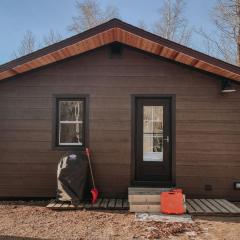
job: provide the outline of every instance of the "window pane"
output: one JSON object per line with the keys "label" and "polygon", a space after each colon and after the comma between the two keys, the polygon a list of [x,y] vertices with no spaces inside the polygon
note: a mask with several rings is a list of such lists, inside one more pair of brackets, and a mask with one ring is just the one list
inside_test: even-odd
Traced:
{"label": "window pane", "polygon": [[143,112],[144,116],[144,120],[147,121],[151,120],[152,118],[152,106],[144,106],[144,114]]}
{"label": "window pane", "polygon": [[61,145],[82,145],[83,143],[83,124],[81,123],[60,123],[59,136],[60,140],[59,143]]}
{"label": "window pane", "polygon": [[143,129],[144,133],[152,133],[153,131],[153,125],[151,121],[149,120],[145,120],[143,124],[144,125]]}
{"label": "window pane", "polygon": [[163,106],[144,106],[143,109],[143,161],[163,161]]}
{"label": "window pane", "polygon": [[82,121],[83,119],[83,101],[79,101],[73,100],[75,101],[60,101],[59,104],[59,111],[60,121]]}
{"label": "window pane", "polygon": [[163,152],[163,147],[162,136],[158,135],[157,136],[153,136],[153,147],[152,151],[155,152]]}
{"label": "window pane", "polygon": [[163,107],[161,106],[155,106],[151,107],[153,108],[153,120],[157,121],[162,122],[163,111]]}
{"label": "window pane", "polygon": [[162,122],[153,122],[152,126],[153,124],[153,133],[162,133],[163,125],[162,127]]}

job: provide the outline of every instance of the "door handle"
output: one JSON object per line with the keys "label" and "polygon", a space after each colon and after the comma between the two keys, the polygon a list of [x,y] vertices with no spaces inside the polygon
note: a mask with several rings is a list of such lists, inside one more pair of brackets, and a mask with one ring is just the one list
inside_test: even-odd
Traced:
{"label": "door handle", "polygon": [[167,137],[165,137],[167,138],[163,138],[163,141],[167,142],[168,144],[170,140],[168,135]]}

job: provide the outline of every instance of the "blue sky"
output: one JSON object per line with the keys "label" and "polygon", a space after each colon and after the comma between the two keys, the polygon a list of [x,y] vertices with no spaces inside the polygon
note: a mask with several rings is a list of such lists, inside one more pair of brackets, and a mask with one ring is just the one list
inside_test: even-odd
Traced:
{"label": "blue sky", "polygon": [[[1,31],[0,38],[0,64],[9,61],[13,56],[13,51],[17,49],[22,38],[26,30],[30,30],[35,34],[36,38],[41,40],[46,33],[51,29],[55,30],[65,37],[71,36],[66,27],[71,23],[72,17],[76,14],[75,5],[75,0],[0,0],[0,27]],[[162,0],[97,0],[104,6],[109,5],[109,4],[117,6],[119,10],[121,19],[137,26],[140,20],[144,20],[149,26],[158,18],[158,14],[157,10],[161,7]],[[215,0],[186,0],[187,6],[185,14],[191,25],[196,28],[202,27],[208,30],[214,29],[209,16],[209,12],[214,5]],[[195,37],[193,47],[195,47],[198,43],[197,37]]]}

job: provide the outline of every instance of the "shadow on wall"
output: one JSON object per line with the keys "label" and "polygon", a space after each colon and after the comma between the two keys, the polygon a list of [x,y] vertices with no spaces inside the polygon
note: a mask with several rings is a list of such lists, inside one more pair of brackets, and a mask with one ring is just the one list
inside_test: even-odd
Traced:
{"label": "shadow on wall", "polygon": [[0,240],[44,240],[42,238],[38,238],[24,237],[12,236],[0,235]]}

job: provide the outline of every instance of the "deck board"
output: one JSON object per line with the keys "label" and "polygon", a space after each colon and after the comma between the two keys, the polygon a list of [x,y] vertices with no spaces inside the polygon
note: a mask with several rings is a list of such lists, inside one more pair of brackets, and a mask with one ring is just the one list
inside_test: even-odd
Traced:
{"label": "deck board", "polygon": [[91,209],[93,207],[91,203],[89,202],[85,202],[83,207],[86,209]]}
{"label": "deck board", "polygon": [[221,211],[208,200],[210,199],[201,199],[202,203],[208,207],[215,213],[221,213]]}
{"label": "deck board", "polygon": [[187,199],[187,211],[188,213],[193,215],[216,216],[240,216],[240,208],[225,199]]}
{"label": "deck board", "polygon": [[[240,208],[225,199],[186,199],[187,213],[194,215],[215,216],[213,215],[220,216],[218,215],[225,216],[240,216]],[[77,206],[73,206],[70,202],[59,202],[55,200],[50,201],[46,208],[56,210],[74,210],[78,209],[79,210],[84,209],[91,210],[95,209],[98,210],[102,209],[103,210],[129,210],[129,203],[127,199],[115,199],[99,198],[96,203],[92,204],[88,202],[83,203]],[[159,209],[159,204],[157,203],[158,208],[157,209],[153,203],[154,210]],[[140,208],[135,208],[136,210]],[[133,209],[133,205],[132,206]]]}
{"label": "deck board", "polygon": [[228,210],[219,204],[216,200],[212,199],[208,199],[209,202],[211,203],[223,213],[228,213]]}
{"label": "deck board", "polygon": [[96,209],[118,210],[128,210],[129,208],[129,204],[127,199],[112,199],[100,198],[93,204],[90,203],[92,202],[86,202],[82,203],[77,206],[72,205],[70,202],[59,202],[56,200],[51,200],[47,206],[47,208],[54,210],[68,210],[79,209],[77,210],[85,209],[89,210]]}
{"label": "deck board", "polygon": [[228,201],[224,199],[218,199],[218,201],[217,201],[220,205],[224,207],[229,211],[233,213],[239,213],[240,215],[240,208],[239,208],[235,205]]}
{"label": "deck board", "polygon": [[99,208],[103,199],[99,198],[101,199],[97,199],[96,203],[93,204],[93,208],[97,209],[98,208]]}
{"label": "deck board", "polygon": [[208,213],[212,213],[213,212],[209,207],[202,203],[200,199],[193,199],[194,202],[201,207],[202,210]]}
{"label": "deck board", "polygon": [[46,206],[49,208],[51,208],[55,206],[56,202],[55,200],[51,200],[49,204]]}
{"label": "deck board", "polygon": [[103,199],[101,203],[100,208],[107,209],[109,201],[109,199]]}
{"label": "deck board", "polygon": [[118,209],[123,209],[123,199],[116,199],[116,203],[115,208]]}
{"label": "deck board", "polygon": [[129,203],[127,199],[124,199],[123,202],[123,209],[129,209]]}
{"label": "deck board", "polygon": [[192,214],[190,213],[196,213],[196,210],[187,202],[186,201],[186,205],[188,213]]}
{"label": "deck board", "polygon": [[202,213],[205,211],[191,199],[187,199],[187,201],[196,212]]}
{"label": "deck board", "polygon": [[63,204],[64,203],[56,203],[54,207],[56,208],[60,208]]}
{"label": "deck board", "polygon": [[116,199],[110,199],[108,205],[109,210],[110,209],[114,209],[115,207]]}

